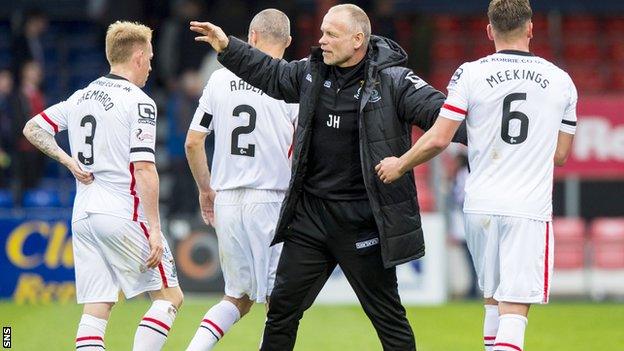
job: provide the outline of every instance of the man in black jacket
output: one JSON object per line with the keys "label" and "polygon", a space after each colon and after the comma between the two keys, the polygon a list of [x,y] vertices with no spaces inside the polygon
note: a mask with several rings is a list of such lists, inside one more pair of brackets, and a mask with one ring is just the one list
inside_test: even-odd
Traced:
{"label": "man in black jacket", "polygon": [[[219,61],[238,76],[275,98],[301,103],[293,156],[292,177],[276,230],[275,242],[285,242],[271,299],[261,350],[293,350],[299,321],[304,311],[316,296],[336,265],[340,265],[377,332],[384,350],[415,350],[415,341],[398,293],[395,265],[424,256],[424,244],[413,173],[409,172],[391,184],[383,184],[376,176],[374,168],[385,156],[405,153],[411,146],[411,126],[416,125],[426,130],[432,126],[446,97],[403,66],[407,60],[407,54],[392,40],[370,35],[370,22],[365,12],[355,5],[346,4],[332,7],[325,16],[321,28],[320,48],[314,48],[308,59],[290,62],[273,59],[233,37],[227,37],[219,27],[207,22],[191,22],[191,29],[201,34],[196,40],[210,43],[219,54]],[[458,132],[465,144],[465,128]]]}

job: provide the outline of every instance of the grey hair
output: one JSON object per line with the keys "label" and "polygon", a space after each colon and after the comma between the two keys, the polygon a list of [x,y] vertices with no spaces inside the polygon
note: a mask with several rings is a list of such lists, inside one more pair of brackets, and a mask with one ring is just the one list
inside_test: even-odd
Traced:
{"label": "grey hair", "polygon": [[286,14],[279,10],[270,8],[271,9],[266,9],[256,14],[250,23],[249,28],[249,34],[252,30],[265,35],[270,39],[276,43],[287,45],[290,35],[290,20]]}
{"label": "grey hair", "polygon": [[364,35],[364,44],[367,45],[370,39],[371,33],[371,26],[369,18],[364,10],[356,5],[352,4],[339,4],[341,5],[336,5],[330,8],[328,12],[333,11],[344,11],[348,13],[350,17],[350,23],[353,29],[357,32],[362,32]]}

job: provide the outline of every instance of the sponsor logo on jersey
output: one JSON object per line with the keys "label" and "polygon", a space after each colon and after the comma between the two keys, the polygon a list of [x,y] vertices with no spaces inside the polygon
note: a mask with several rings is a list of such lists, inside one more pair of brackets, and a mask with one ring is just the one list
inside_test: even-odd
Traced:
{"label": "sponsor logo on jersey", "polygon": [[306,76],[306,80],[310,82],[312,82],[312,77],[310,73],[309,72]]}
{"label": "sponsor logo on jersey", "polygon": [[331,87],[331,81],[327,80],[324,82],[324,87],[329,88]]}
{"label": "sponsor logo on jersey", "polygon": [[463,73],[463,68],[459,67],[454,73],[450,81],[449,85],[455,85],[461,77],[461,76]]}
{"label": "sponsor logo on jersey", "polygon": [[156,114],[156,110],[154,106],[148,103],[139,103],[138,106],[138,112],[140,119],[139,117],[138,123],[142,123],[146,124],[155,125]]}
{"label": "sponsor logo on jersey", "polygon": [[144,132],[142,128],[137,129],[135,136],[140,141],[152,141],[154,140],[154,136],[151,134],[147,132]]}

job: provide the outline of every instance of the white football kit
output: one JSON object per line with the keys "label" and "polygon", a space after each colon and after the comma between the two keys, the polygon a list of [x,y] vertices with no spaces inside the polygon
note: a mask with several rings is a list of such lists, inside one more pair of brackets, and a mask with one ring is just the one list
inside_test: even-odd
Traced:
{"label": "white football kit", "polygon": [[48,108],[37,116],[35,120],[41,127],[54,134],[67,129],[72,157],[79,161],[83,169],[92,173],[94,177],[93,183],[85,185],[77,181],[77,188],[72,217],[72,229],[78,303],[116,302],[121,288],[128,299],[143,292],[178,285],[174,261],[167,243],[163,238],[165,249],[161,263],[157,268],[149,269],[144,265],[150,251],[148,242],[149,232],[140,199],[137,193],[133,162],[142,161],[154,162],[157,111],[155,103],[138,87],[121,77],[111,74],[94,81],[84,88],[75,92],[68,99]]}
{"label": "white football kit", "polygon": [[295,125],[298,114],[298,105],[273,99],[260,90],[248,84],[227,69],[221,69],[214,72],[205,88],[190,126],[191,130],[208,133],[215,131],[215,147],[211,172],[211,186],[217,193],[215,201],[215,227],[219,243],[220,259],[225,282],[225,295],[237,298],[247,295],[250,299],[263,304],[272,291],[277,265],[281,251],[281,244],[270,246],[273,239],[281,205],[290,180],[290,156]]}
{"label": "white football kit", "polygon": [[447,99],[439,116],[459,121],[466,119],[467,126],[470,173],[466,182],[464,210],[466,214],[466,230],[467,240],[485,297],[493,297],[499,301],[523,303],[547,303],[553,263],[553,235],[550,222],[552,217],[552,196],[554,157],[559,132],[575,134],[577,91],[569,75],[548,61],[528,53],[510,50],[500,52],[460,66],[449,82]]}

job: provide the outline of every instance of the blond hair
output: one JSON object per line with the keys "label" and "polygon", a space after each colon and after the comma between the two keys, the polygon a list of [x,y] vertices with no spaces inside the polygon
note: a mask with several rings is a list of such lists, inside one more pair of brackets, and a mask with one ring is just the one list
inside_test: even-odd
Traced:
{"label": "blond hair", "polygon": [[529,0],[492,0],[489,5],[488,10],[488,17],[491,25],[495,31],[505,36],[511,34],[517,30],[522,28],[527,22],[531,20],[532,12]]}
{"label": "blond hair", "polygon": [[333,11],[345,11],[349,15],[350,19],[350,24],[354,31],[358,32],[362,32],[364,36],[364,45],[366,46],[370,40],[371,32],[371,26],[369,18],[364,10],[356,5],[352,4],[339,4],[341,5],[336,5],[330,8],[328,12]]}
{"label": "blond hair", "polygon": [[109,25],[106,35],[106,57],[110,65],[125,63],[130,59],[133,53],[135,46],[140,45],[146,46],[151,42],[152,34],[152,30],[148,27],[138,22],[118,21]]}

